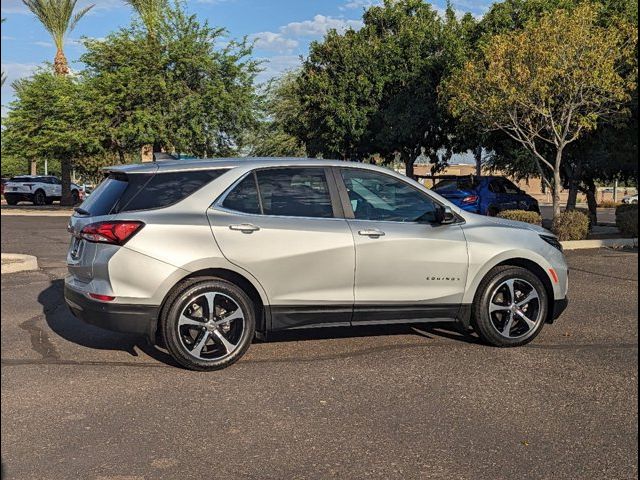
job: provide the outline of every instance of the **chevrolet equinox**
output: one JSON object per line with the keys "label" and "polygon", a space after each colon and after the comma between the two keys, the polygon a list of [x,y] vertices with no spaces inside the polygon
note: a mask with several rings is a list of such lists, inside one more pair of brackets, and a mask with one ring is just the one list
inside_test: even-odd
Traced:
{"label": "chevrolet equinox", "polygon": [[545,325],[557,318],[567,305],[568,269],[556,236],[539,226],[478,215],[462,210],[424,186],[390,170],[365,164],[323,160],[246,158],[170,161],[112,167],[105,171],[105,179],[71,217],[68,227],[72,237],[67,259],[69,274],[65,281],[65,300],[75,316],[89,323],[112,330],[145,335],[153,342],[162,342],[179,365],[196,370],[215,370],[236,362],[247,350],[255,336],[288,329],[440,321],[457,321],[465,330],[474,331],[487,344],[503,348],[522,345],[532,341]]}

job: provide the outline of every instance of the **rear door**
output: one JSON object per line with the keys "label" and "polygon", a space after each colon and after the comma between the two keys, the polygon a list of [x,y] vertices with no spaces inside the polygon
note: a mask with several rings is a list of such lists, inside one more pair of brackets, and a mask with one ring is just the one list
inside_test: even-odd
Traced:
{"label": "rear door", "polygon": [[311,325],[349,325],[354,300],[353,291],[355,261],[354,242],[348,224],[344,218],[330,170],[320,167],[279,167],[255,170],[246,175],[215,203],[208,213],[214,236],[226,258],[231,262],[252,274],[264,287],[270,302],[272,329],[296,328]]}
{"label": "rear door", "polygon": [[62,189],[61,180],[56,177],[49,177],[50,183],[49,187],[49,191],[47,192],[47,196],[52,197],[50,196],[57,197],[61,197],[62,191]]}
{"label": "rear door", "polygon": [[341,168],[338,180],[342,179],[347,203],[345,208],[356,246],[355,299],[353,323],[360,324],[417,321],[433,318],[451,318],[456,316],[463,297],[468,265],[467,245],[459,224],[443,225],[436,224],[436,209],[441,206],[425,192],[399,178],[376,171],[352,168]]}

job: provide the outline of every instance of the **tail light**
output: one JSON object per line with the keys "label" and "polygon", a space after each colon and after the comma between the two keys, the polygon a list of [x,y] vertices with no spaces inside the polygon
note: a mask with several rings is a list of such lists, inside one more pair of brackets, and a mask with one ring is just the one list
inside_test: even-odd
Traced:
{"label": "tail light", "polygon": [[112,301],[116,298],[114,296],[104,295],[103,294],[89,293],[89,297],[100,301],[107,302]]}
{"label": "tail light", "polygon": [[464,197],[462,201],[465,204],[471,204],[477,202],[478,198],[478,196],[476,195],[469,195],[471,196]]}
{"label": "tail light", "polygon": [[31,183],[24,183],[23,186],[29,187],[30,191],[32,188],[35,184]]}
{"label": "tail light", "polygon": [[107,221],[89,224],[80,231],[80,237],[90,242],[111,244],[118,245],[123,245],[143,227],[145,223],[138,221]]}

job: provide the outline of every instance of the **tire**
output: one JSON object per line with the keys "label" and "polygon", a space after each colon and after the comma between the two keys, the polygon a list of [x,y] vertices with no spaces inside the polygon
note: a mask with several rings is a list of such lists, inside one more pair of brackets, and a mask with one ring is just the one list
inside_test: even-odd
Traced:
{"label": "tire", "polygon": [[494,217],[498,215],[499,211],[499,210],[497,207],[491,206],[487,208],[487,212],[486,215],[489,216]]}
{"label": "tire", "polygon": [[33,204],[37,206],[41,206],[46,204],[46,200],[47,198],[43,190],[38,190],[34,193],[33,198]]}
{"label": "tire", "polygon": [[[548,305],[548,294],[541,280],[533,273],[525,268],[514,266],[499,266],[491,270],[482,281],[479,286],[474,300],[472,318],[476,332],[485,343],[497,347],[514,347],[524,345],[532,341],[540,332],[543,327],[547,317]],[[521,302],[531,298],[527,303],[523,303],[518,307],[511,308],[511,304]],[[510,282],[512,282],[516,302],[512,301]],[[532,292],[536,297],[530,296]],[[529,320],[524,319],[523,315]]]}
{"label": "tire", "polygon": [[80,198],[79,194],[77,190],[73,190],[71,193],[72,203],[74,206],[78,204],[80,202]]}
{"label": "tire", "polygon": [[[169,352],[178,363],[187,369],[201,371],[209,371],[221,369],[231,365],[240,359],[249,347],[255,335],[255,311],[254,304],[245,292],[233,283],[214,277],[204,277],[184,282],[168,299],[160,319],[160,327],[164,342]],[[214,316],[211,322],[209,312],[210,298],[214,292]],[[221,316],[235,319],[225,323]]]}
{"label": "tire", "polygon": [[17,205],[18,203],[18,199],[14,197],[9,197],[5,196],[5,199],[8,205],[13,206]]}
{"label": "tire", "polygon": [[48,205],[52,205],[54,200],[52,197],[46,197],[45,204]]}

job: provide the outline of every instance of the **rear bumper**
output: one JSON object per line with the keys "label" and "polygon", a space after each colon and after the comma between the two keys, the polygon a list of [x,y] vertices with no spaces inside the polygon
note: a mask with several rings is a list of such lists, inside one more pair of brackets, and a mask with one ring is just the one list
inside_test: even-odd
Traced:
{"label": "rear bumper", "polygon": [[15,192],[10,192],[6,191],[3,195],[6,199],[14,199],[17,201],[29,201],[29,202],[33,201],[33,193]]}
{"label": "rear bumper", "polygon": [[566,309],[569,303],[568,298],[565,297],[564,299],[555,300],[553,306],[553,310],[552,315],[549,316],[549,323],[553,323]]}
{"label": "rear bumper", "polygon": [[65,300],[70,310],[74,316],[87,323],[104,329],[119,332],[143,335],[153,341],[155,337],[159,307],[146,305],[114,304],[92,300],[82,293],[72,289],[65,283],[64,294]]}

